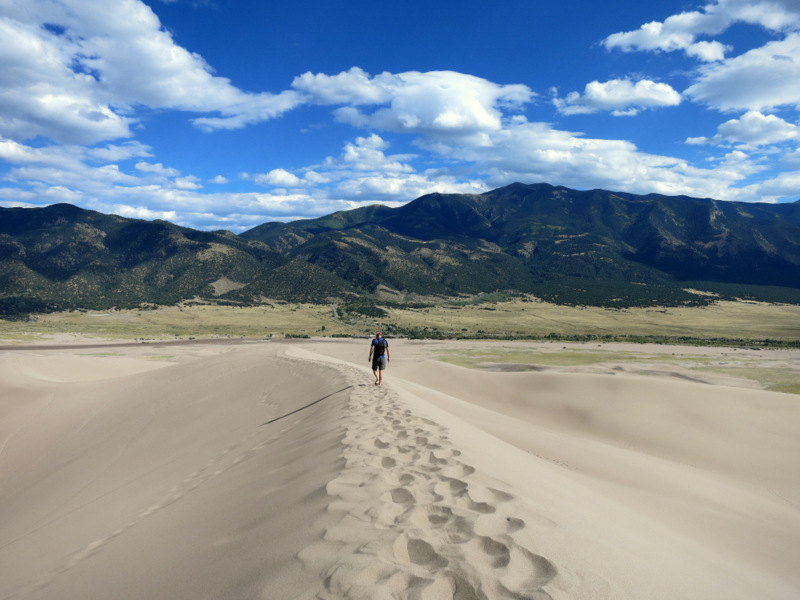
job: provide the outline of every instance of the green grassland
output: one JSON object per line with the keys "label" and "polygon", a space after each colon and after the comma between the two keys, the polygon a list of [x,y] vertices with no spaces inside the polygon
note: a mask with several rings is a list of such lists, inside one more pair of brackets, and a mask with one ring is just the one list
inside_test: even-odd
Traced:
{"label": "green grassland", "polygon": [[549,347],[503,348],[495,347],[441,350],[435,354],[438,360],[464,367],[476,369],[501,367],[505,371],[522,371],[529,367],[544,369],[562,369],[595,372],[616,371],[621,364],[628,373],[647,376],[670,376],[676,374],[692,379],[692,373],[716,374],[754,382],[763,389],[787,393],[800,394],[800,352],[794,351],[791,359],[782,358],[774,364],[767,359],[754,360],[752,356],[739,356],[732,350],[721,356],[705,356],[691,353],[689,348],[666,354],[648,352],[645,345],[639,353],[621,349],[604,344],[595,349],[553,344]]}
{"label": "green grassland", "polygon": [[210,303],[192,303],[146,310],[73,311],[34,315],[27,321],[0,320],[0,339],[27,343],[51,335],[63,334],[118,339],[211,337],[322,336],[369,335],[379,327],[390,335],[438,339],[475,338],[502,339],[566,339],[586,337],[612,341],[658,341],[696,343],[705,341],[714,345],[761,343],[766,340],[786,344],[800,343],[800,305],[721,301],[703,307],[639,307],[620,309],[563,306],[539,301],[531,297],[519,297],[511,300],[464,304],[445,303],[414,306],[386,303],[349,311],[337,305],[274,302],[253,306],[229,306]]}
{"label": "green grassland", "polygon": [[[30,320],[0,320],[0,343],[21,344],[76,338],[127,340],[181,339],[224,337],[335,337],[366,336],[381,328],[389,336],[441,339],[474,339],[471,345],[455,350],[441,350],[434,358],[470,368],[483,368],[490,364],[535,365],[544,368],[612,368],[604,365],[624,364],[631,373],[652,374],[675,368],[683,373],[697,371],[754,380],[766,389],[800,394],[800,358],[774,363],[768,359],[754,362],[741,353],[727,352],[724,359],[709,357],[694,351],[655,352],[642,345],[640,350],[616,348],[602,342],[619,341],[749,348],[800,347],[800,305],[720,301],[704,307],[641,308],[617,309],[561,306],[523,297],[508,301],[408,306],[389,303],[375,304],[357,310],[335,305],[289,303],[276,301],[256,306],[235,306],[193,302],[181,305],[140,310],[76,311],[33,315]],[[506,349],[482,340],[518,340]],[[536,349],[530,340],[567,340],[563,343],[540,344]]]}
{"label": "green grassland", "polygon": [[504,302],[474,304],[457,307],[438,306],[413,309],[387,308],[385,318],[375,318],[390,332],[392,328],[424,337],[490,337],[508,339],[553,337],[561,340],[576,336],[607,337],[611,339],[667,338],[671,341],[692,340],[779,340],[783,342],[800,342],[800,306],[794,305],[722,301],[700,307],[639,307],[620,309],[563,306],[524,298]]}
{"label": "green grassland", "polygon": [[28,321],[0,321],[0,339],[21,343],[31,342],[53,336],[67,334],[83,337],[110,339],[133,339],[138,340],[155,339],[231,337],[309,336],[316,335],[348,335],[353,333],[353,327],[335,320],[333,308],[328,306],[281,303],[247,307],[224,306],[213,304],[191,304],[145,310],[76,311],[35,315]]}

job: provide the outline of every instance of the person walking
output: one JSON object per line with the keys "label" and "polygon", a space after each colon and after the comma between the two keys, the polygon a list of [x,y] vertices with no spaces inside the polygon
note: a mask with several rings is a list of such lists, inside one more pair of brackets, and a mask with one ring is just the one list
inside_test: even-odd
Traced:
{"label": "person walking", "polygon": [[368,361],[372,362],[372,368],[375,378],[375,385],[382,386],[383,373],[390,358],[389,346],[388,341],[383,338],[381,332],[377,332],[374,339],[371,341]]}

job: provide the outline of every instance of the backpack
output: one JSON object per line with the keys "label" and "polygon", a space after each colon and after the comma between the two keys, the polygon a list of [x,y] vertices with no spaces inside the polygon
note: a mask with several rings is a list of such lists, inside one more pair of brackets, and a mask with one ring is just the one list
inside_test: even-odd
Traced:
{"label": "backpack", "polygon": [[374,348],[375,356],[378,357],[385,355],[385,350],[388,344],[385,339],[381,338],[380,340],[375,340],[374,344]]}

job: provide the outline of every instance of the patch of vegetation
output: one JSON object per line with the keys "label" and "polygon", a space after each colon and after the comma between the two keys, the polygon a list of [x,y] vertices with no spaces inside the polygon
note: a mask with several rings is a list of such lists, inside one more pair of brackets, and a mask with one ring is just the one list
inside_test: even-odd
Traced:
{"label": "patch of vegetation", "polygon": [[48,313],[58,311],[63,308],[58,305],[43,301],[37,298],[20,296],[7,296],[0,299],[0,317],[9,320],[18,320],[25,321],[30,320],[30,313]]}
{"label": "patch of vegetation", "polygon": [[750,379],[760,383],[770,390],[785,393],[800,394],[800,372],[797,370],[786,369],[752,368],[743,366],[741,367],[715,367],[703,368],[704,371],[708,371]]}
{"label": "patch of vegetation", "polygon": [[452,352],[442,352],[439,356],[442,361],[470,368],[474,368],[486,363],[510,363],[530,365],[565,366],[578,366],[596,364],[613,360],[630,360],[639,358],[641,356],[629,353],[600,351],[586,351],[582,352],[561,350],[557,352],[522,350],[504,350],[492,349],[491,351],[479,350]]}
{"label": "patch of vegetation", "polygon": [[339,307],[339,312],[343,318],[354,316],[358,317],[381,318],[385,317],[389,314],[384,309],[378,306],[365,298],[362,302],[346,304]]}

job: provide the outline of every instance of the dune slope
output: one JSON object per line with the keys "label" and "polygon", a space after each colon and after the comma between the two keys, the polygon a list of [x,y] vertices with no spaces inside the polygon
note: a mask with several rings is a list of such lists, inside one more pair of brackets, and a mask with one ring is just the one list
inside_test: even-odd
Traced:
{"label": "dune slope", "polygon": [[[306,370],[301,364],[281,358],[277,347],[262,344],[201,354],[154,370],[119,369],[117,358],[74,357],[75,351],[39,357],[13,356],[27,367],[2,372],[0,399],[0,598],[210,598],[291,597],[317,585],[296,559],[296,552],[322,534],[312,523],[326,505],[324,486],[340,468],[340,432],[338,409],[347,397],[346,385],[333,369]],[[54,383],[50,367],[60,357],[73,366],[71,382],[62,369]],[[333,393],[326,401],[269,425],[262,424]],[[103,377],[102,360],[108,365],[108,377]]]}
{"label": "dune slope", "polygon": [[155,598],[440,600],[665,599],[790,600],[800,591],[800,405],[797,396],[675,378],[549,370],[510,373],[463,369],[431,360],[428,343],[393,341],[385,385],[374,386],[364,340],[307,340],[196,347],[128,348],[108,357],[75,350],[3,351],[0,379],[0,599]]}

